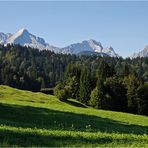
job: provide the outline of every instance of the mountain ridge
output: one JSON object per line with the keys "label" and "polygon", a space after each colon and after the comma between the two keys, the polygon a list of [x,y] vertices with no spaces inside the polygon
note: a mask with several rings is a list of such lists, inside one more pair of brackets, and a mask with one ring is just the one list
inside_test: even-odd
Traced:
{"label": "mountain ridge", "polygon": [[131,55],[130,58],[137,58],[140,57],[138,58],[148,57],[148,45],[146,45],[143,50],[140,51]]}
{"label": "mountain ridge", "polygon": [[23,28],[21,29],[15,33],[13,34],[9,34],[11,33],[6,34],[1,32],[0,35],[0,44],[5,44],[3,45],[12,44],[19,44],[22,46],[28,46],[34,48],[38,48],[39,50],[43,50],[43,49],[52,51],[56,53],[69,54],[76,54],[82,53],[86,51],[89,53],[93,52],[93,54],[96,53],[100,53],[96,55],[103,55],[105,54],[111,57],[119,57],[119,56],[114,50],[112,47],[108,47],[104,48],[101,43],[93,39],[87,40],[85,40],[79,43],[74,43],[62,48],[51,45],[47,43],[46,43],[44,39],[40,37],[38,37],[30,33],[27,29]]}

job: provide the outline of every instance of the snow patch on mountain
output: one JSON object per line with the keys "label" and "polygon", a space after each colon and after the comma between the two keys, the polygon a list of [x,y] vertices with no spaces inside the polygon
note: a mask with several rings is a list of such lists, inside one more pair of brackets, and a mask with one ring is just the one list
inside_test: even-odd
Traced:
{"label": "snow patch on mountain", "polygon": [[106,54],[111,57],[121,57],[116,53],[115,53],[114,49],[110,46],[111,47],[103,48],[102,52]]}
{"label": "snow patch on mountain", "polygon": [[97,41],[90,39],[92,40],[85,41],[87,40],[80,42],[82,43],[78,43],[72,44],[66,47],[62,48],[62,53],[71,54],[77,54],[83,51],[90,51],[97,52],[101,52],[103,48],[100,42],[95,42]]}
{"label": "snow patch on mountain", "polygon": [[11,35],[12,37],[12,34],[10,33],[5,34],[5,33],[0,32],[0,44],[5,44],[7,40]]}
{"label": "snow patch on mountain", "polygon": [[12,44],[19,44],[23,46],[28,46],[34,48],[36,48],[40,50],[47,49],[45,50],[50,50],[56,53],[69,54],[74,54],[85,53],[85,55],[87,50],[87,54],[90,53],[92,54],[96,53],[100,53],[96,55],[107,55],[113,57],[119,57],[118,54],[117,55],[112,47],[104,48],[103,47],[101,43],[96,41],[92,39],[88,40],[85,40],[80,43],[78,43],[72,44],[66,47],[62,48],[56,47],[51,45],[47,43],[46,43],[44,39],[36,36],[30,33],[29,32],[29,31],[24,28],[23,28],[19,30],[19,31],[12,35],[13,34],[8,34],[0,33],[0,44],[5,44],[3,45]]}
{"label": "snow patch on mountain", "polygon": [[7,39],[7,44],[19,44],[23,46],[28,46],[33,48],[37,48],[41,50],[45,49],[55,51],[53,50],[57,51],[58,49],[59,48],[50,45],[46,43],[44,39],[39,37],[37,37],[34,35],[28,32],[29,31],[23,28],[17,32],[13,35]]}
{"label": "snow patch on mountain", "polygon": [[87,40],[83,41],[80,43],[71,44],[71,45],[64,48],[62,48],[62,53],[67,54],[76,54],[83,53],[85,51],[89,51],[90,53],[93,52],[100,53],[104,53],[108,55],[108,56],[115,57],[119,57],[119,55],[115,53],[114,49],[111,47],[103,48],[102,44],[101,43],[91,39],[92,40]]}

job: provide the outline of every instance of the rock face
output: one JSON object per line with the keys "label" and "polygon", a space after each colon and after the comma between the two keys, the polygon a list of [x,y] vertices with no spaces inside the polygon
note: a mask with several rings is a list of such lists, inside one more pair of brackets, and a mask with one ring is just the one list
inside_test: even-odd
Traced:
{"label": "rock face", "polygon": [[100,42],[98,42],[92,39],[83,41],[80,43],[78,43],[72,44],[66,47],[62,48],[56,47],[49,44],[45,42],[45,41],[43,38],[37,37],[29,32],[29,31],[23,28],[21,29],[13,35],[9,33],[8,34],[0,33],[0,44],[5,44],[3,45],[10,44],[19,44],[23,46],[28,46],[33,48],[37,48],[40,50],[47,49],[45,50],[50,50],[56,53],[71,54],[78,54],[80,55],[85,54],[90,55],[94,54],[98,55],[103,56],[119,57],[119,55],[115,53],[114,49],[111,47],[103,48],[103,47]]}
{"label": "rock face", "polygon": [[144,57],[148,57],[148,45],[146,46],[145,47],[145,48],[141,51],[137,53],[135,53],[130,57],[133,58],[141,57],[139,58]]}
{"label": "rock face", "polygon": [[62,48],[62,53],[77,54],[87,53],[88,54],[95,54],[95,52],[98,56],[99,54],[103,56],[106,55],[113,57],[118,57],[119,55],[115,53],[114,49],[111,47],[103,48],[102,44],[101,43],[96,41],[92,39],[91,40],[87,40],[83,41],[80,43],[78,43],[72,44],[64,48]]}
{"label": "rock face", "polygon": [[57,52],[59,49],[56,47],[52,46],[45,42],[45,40],[43,38],[37,37],[34,35],[28,32],[28,30],[27,30],[23,28],[21,29],[17,32],[9,37],[7,39],[5,44],[19,44],[23,46],[28,46],[34,48],[38,48],[40,50],[46,49]]}
{"label": "rock face", "polygon": [[98,52],[102,52],[103,48],[100,42],[96,42],[95,40],[90,40],[86,41],[87,40],[83,41],[80,43],[78,43],[72,44],[66,47],[62,48],[62,52],[64,53],[77,54],[83,51],[87,51]]}

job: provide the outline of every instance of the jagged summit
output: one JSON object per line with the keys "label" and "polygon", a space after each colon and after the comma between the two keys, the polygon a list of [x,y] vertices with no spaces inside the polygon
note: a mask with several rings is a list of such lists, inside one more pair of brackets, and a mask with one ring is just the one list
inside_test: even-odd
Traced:
{"label": "jagged summit", "polygon": [[21,28],[18,32],[27,32],[29,31],[25,28]]}
{"label": "jagged summit", "polygon": [[28,46],[33,48],[37,48],[40,50],[47,49],[45,50],[50,50],[56,53],[71,54],[77,54],[81,53],[93,54],[97,53],[97,55],[107,55],[113,57],[118,57],[118,53],[117,55],[112,47],[110,47],[104,48],[101,43],[93,39],[85,40],[79,43],[75,43],[70,45],[63,48],[59,48],[51,45],[47,43],[46,43],[44,39],[36,36],[32,34],[25,28],[21,28],[20,30],[13,34],[8,34],[0,33],[0,44],[19,44],[23,46]]}
{"label": "jagged summit", "polygon": [[106,54],[107,55],[113,57],[119,57],[119,55],[115,53],[114,49],[111,47],[104,48],[101,43],[93,39],[88,39],[90,40],[85,40],[80,43],[78,43],[72,44],[66,47],[62,48],[62,53],[76,54],[80,54],[81,52],[81,54],[85,52],[86,53],[87,51],[87,55],[89,53],[95,54],[93,53],[100,53],[102,55]]}
{"label": "jagged summit", "polygon": [[[14,34],[13,33],[13,38],[16,38],[23,35],[24,34],[29,34],[28,30],[24,28],[21,29]],[[12,37],[11,36],[11,38],[12,38]]]}
{"label": "jagged summit", "polygon": [[23,28],[20,29],[20,30],[15,33],[18,35],[22,35],[24,33],[29,33],[27,29]]}
{"label": "jagged summit", "polygon": [[101,52],[103,48],[100,42],[98,42],[92,39],[88,40],[85,40],[80,43],[78,43],[72,44],[66,47],[64,47],[62,51],[63,51],[63,53],[77,54],[83,51],[88,51],[97,52]]}
{"label": "jagged summit", "polygon": [[14,34],[9,38],[7,39],[7,43],[12,44],[19,44],[24,46],[25,43],[30,43],[31,41],[30,36],[29,38],[30,35],[28,31],[25,29],[23,28],[21,29]]}
{"label": "jagged summit", "polygon": [[148,57],[148,45],[144,47],[144,49],[137,53],[135,53],[131,56],[129,57],[134,58],[140,57],[140,58],[144,57]]}
{"label": "jagged summit", "polygon": [[7,39],[7,43],[5,44],[19,44],[23,46],[28,46],[33,48],[37,48],[41,50],[46,49],[54,51],[54,50],[56,51],[59,49],[56,47],[52,46],[47,43],[46,43],[44,39],[36,36],[30,33],[27,29],[23,28],[22,28]]}
{"label": "jagged summit", "polygon": [[102,46],[101,43],[93,39],[88,39],[90,40],[86,40],[83,42],[89,42],[91,44],[95,44],[99,46]]}

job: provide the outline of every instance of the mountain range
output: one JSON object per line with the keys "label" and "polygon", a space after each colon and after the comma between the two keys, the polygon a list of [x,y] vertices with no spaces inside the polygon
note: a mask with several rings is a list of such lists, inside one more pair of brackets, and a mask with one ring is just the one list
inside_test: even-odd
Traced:
{"label": "mountain range", "polygon": [[61,48],[55,46],[49,45],[51,44],[46,43],[44,39],[36,36],[32,34],[26,29],[23,28],[13,34],[9,33],[6,34],[1,32],[0,35],[0,44],[5,44],[3,45],[12,44],[19,44],[22,46],[28,46],[34,48],[36,48],[40,50],[47,49],[45,50],[50,50],[56,53],[71,54],[83,55],[81,54],[93,55],[107,56],[114,57],[119,57],[119,56],[114,50],[111,46],[109,47],[104,48],[101,43],[96,41],[92,39],[83,41],[80,43],[71,44],[71,45]]}
{"label": "mountain range", "polygon": [[[96,41],[93,39],[85,40],[79,43],[75,43],[62,48],[51,45],[48,43],[46,43],[44,39],[40,37],[38,37],[30,33],[27,29],[23,28],[13,34],[0,32],[0,44],[6,45],[9,44],[19,44],[22,46],[28,46],[34,48],[36,48],[40,50],[44,50],[44,49],[52,51],[56,53],[70,54],[83,55],[92,55],[105,56],[116,57],[120,57],[114,50],[111,46],[104,48],[100,42]],[[134,53],[134,54],[129,57],[131,58],[144,57],[148,57],[148,44],[144,49],[137,53]]]}

